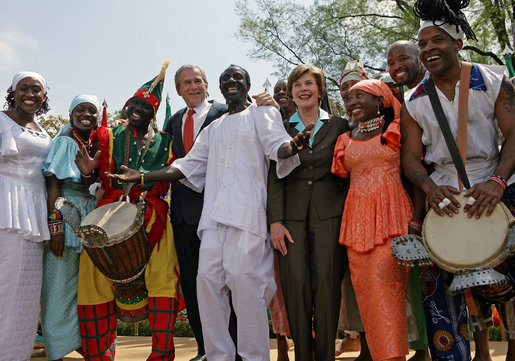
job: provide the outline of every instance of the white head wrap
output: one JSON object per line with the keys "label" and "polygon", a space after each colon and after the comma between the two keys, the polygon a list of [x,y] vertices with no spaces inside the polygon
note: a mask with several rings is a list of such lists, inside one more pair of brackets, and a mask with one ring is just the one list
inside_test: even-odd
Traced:
{"label": "white head wrap", "polygon": [[83,94],[79,94],[73,99],[70,105],[69,112],[70,116],[71,115],[76,106],[82,103],[89,103],[95,106],[97,109],[100,118],[101,108],[98,98],[94,95]]}
{"label": "white head wrap", "polygon": [[456,31],[456,25],[452,24],[450,24],[447,22],[443,20],[437,20],[434,22],[431,20],[421,20],[420,23],[420,28],[418,34],[424,29],[431,26],[436,26],[442,29],[454,39],[456,40],[461,39],[459,40],[464,40],[464,34],[462,29],[460,25],[459,28],[459,32]]}
{"label": "white head wrap", "polygon": [[14,75],[12,83],[12,87],[13,91],[15,90],[18,83],[23,79],[28,78],[32,78],[40,82],[42,85],[45,92],[46,94],[47,83],[43,76],[38,73],[27,71],[23,71]]}

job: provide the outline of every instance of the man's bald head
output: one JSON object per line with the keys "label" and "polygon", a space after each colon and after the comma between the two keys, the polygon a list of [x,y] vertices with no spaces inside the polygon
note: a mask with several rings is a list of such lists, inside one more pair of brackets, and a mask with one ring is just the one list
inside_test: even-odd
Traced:
{"label": "man's bald head", "polygon": [[387,57],[388,71],[395,82],[401,85],[406,85],[410,89],[416,86],[423,78],[425,70],[421,65],[418,58],[418,48],[416,44],[406,40],[401,40],[393,43],[389,48],[387,52]]}

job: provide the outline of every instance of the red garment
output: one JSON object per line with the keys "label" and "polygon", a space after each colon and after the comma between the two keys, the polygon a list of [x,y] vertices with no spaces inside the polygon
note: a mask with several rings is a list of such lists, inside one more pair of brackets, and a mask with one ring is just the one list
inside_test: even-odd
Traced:
{"label": "red garment", "polygon": [[[169,187],[169,182],[156,182],[151,189],[142,189],[140,185],[134,185],[130,191],[129,196],[131,203],[136,203],[143,191],[148,191],[145,198],[146,208],[144,219],[146,227],[154,212],[156,212],[156,219],[152,226],[151,230],[147,232],[147,238],[150,246],[152,247],[161,240],[168,215],[168,205],[163,199],[168,191]],[[98,143],[98,147],[101,153],[98,165],[99,170],[98,174],[104,191],[104,197],[98,202],[97,207],[114,202],[119,200],[123,193],[121,185],[113,186],[113,180],[105,176],[105,172],[114,173],[118,172],[113,156],[114,151],[113,146],[113,130],[105,127],[99,127],[92,135],[92,142]],[[117,152],[123,152],[123,149],[118,149]],[[167,165],[171,164],[168,161]]]}
{"label": "red garment", "polygon": [[84,357],[86,361],[114,361],[116,338],[117,320],[115,314],[115,300],[110,302],[97,305],[78,305],[78,318]]}

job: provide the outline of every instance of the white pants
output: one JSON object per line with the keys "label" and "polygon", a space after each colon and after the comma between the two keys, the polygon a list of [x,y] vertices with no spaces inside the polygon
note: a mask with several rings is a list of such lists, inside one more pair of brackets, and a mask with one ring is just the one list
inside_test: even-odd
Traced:
{"label": "white pants", "polygon": [[219,224],[217,230],[204,230],[201,235],[201,243],[199,255],[199,266],[197,280],[197,294],[207,359],[211,361],[223,361],[234,360],[236,349],[228,331],[230,313],[229,298],[230,292],[237,319],[237,350],[243,360],[266,361],[270,360],[269,345],[269,330],[267,312],[267,306],[275,293],[276,287],[273,275],[273,254],[269,240],[263,239],[251,233],[235,228]]}
{"label": "white pants", "polygon": [[0,302],[1,306],[0,311],[0,361],[24,361],[29,360],[33,349],[39,315],[40,295],[42,280],[43,250],[43,242],[36,243],[26,240],[19,234],[0,230]]}

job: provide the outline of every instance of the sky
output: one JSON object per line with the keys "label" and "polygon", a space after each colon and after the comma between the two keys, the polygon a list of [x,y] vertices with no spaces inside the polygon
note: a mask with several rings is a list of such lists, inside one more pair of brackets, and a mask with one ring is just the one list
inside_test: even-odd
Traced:
{"label": "sky", "polygon": [[176,93],[173,78],[175,71],[182,65],[188,63],[198,64],[205,69],[208,78],[210,99],[225,102],[218,88],[218,76],[231,64],[237,64],[248,70],[252,85],[250,94],[260,93],[267,76],[273,84],[278,79],[272,75],[274,71],[272,64],[252,59],[247,55],[252,45],[236,38],[239,23],[234,0],[149,0],[145,1],[123,0],[90,0],[86,1],[64,0],[43,1],[39,0],[3,0],[0,15],[0,96],[5,100],[6,90],[11,85],[13,74],[23,70],[39,72],[46,78],[49,87],[48,94],[51,109],[48,114],[68,116],[68,108],[73,96],[82,93],[97,95],[101,102],[105,97],[110,114],[121,108],[125,102],[142,85],[158,74],[164,59],[171,61],[165,82],[162,103],[157,116],[158,124],[162,124],[165,116],[165,99],[168,91],[172,113],[184,107],[184,102]]}

